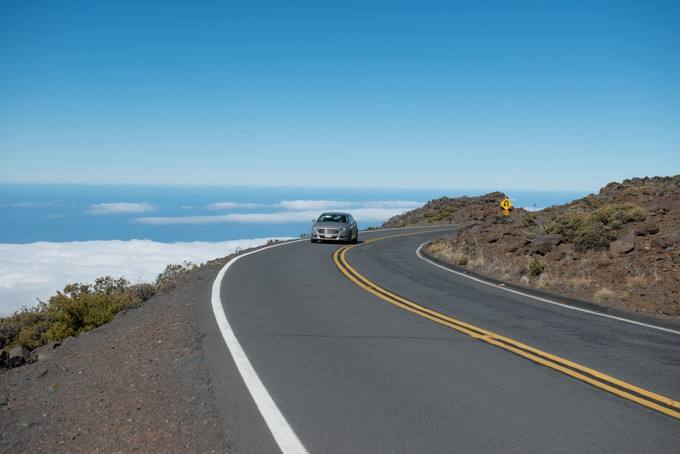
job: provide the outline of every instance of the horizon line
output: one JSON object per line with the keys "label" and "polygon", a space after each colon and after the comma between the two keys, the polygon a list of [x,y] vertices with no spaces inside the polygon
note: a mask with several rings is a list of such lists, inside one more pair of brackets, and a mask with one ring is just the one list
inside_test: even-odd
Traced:
{"label": "horizon line", "polygon": [[137,187],[178,187],[201,188],[225,188],[294,189],[345,189],[368,190],[389,190],[402,191],[406,190],[421,191],[462,191],[485,192],[524,191],[576,192],[592,193],[593,191],[597,192],[604,185],[597,189],[571,188],[544,188],[510,187],[506,188],[476,187],[422,187],[372,186],[334,186],[312,185],[294,185],[240,184],[210,184],[188,183],[147,183],[127,182],[123,183],[103,182],[39,182],[17,181],[0,181],[0,186],[82,186]]}

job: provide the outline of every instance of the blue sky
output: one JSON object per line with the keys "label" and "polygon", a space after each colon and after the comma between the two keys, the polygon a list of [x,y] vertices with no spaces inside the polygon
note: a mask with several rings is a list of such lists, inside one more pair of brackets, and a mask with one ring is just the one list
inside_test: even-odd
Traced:
{"label": "blue sky", "polygon": [[596,189],[609,181],[634,176],[680,174],[680,3],[651,1],[401,2],[145,2],[5,1],[0,6],[0,182],[129,183],[454,188]]}

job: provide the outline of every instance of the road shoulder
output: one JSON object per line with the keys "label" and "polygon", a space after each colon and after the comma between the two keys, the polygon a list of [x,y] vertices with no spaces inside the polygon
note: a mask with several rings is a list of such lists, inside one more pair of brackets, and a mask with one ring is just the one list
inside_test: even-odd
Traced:
{"label": "road shoulder", "polygon": [[680,320],[664,319],[637,312],[627,311],[605,306],[591,302],[549,292],[504,281],[467,268],[455,265],[436,256],[428,251],[426,246],[430,241],[418,248],[417,253],[430,262],[457,273],[497,287],[516,291],[540,299],[544,299],[556,302],[562,305],[585,310],[598,314],[629,320],[640,324],[656,326],[666,329],[675,330],[680,330]]}
{"label": "road shoulder", "polygon": [[267,443],[267,433],[221,341],[215,334],[208,314],[212,281],[220,268],[221,264],[204,266],[187,274],[175,288],[154,297],[138,308],[121,313],[111,322],[79,337],[67,339],[44,360],[18,368],[0,371],[0,452],[116,452],[120,451],[193,452],[256,452],[272,452]]}

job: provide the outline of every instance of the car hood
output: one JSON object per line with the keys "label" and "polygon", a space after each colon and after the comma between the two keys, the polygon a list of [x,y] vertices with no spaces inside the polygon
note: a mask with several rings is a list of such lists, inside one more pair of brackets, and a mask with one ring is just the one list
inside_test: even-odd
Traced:
{"label": "car hood", "polygon": [[349,225],[345,223],[327,222],[315,222],[313,225],[314,228],[326,228],[339,229],[344,228],[348,226]]}

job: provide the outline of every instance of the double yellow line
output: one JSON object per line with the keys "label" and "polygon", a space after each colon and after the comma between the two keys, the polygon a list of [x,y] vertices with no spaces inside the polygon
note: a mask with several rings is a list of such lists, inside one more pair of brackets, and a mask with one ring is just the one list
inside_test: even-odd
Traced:
{"label": "double yellow line", "polygon": [[[680,420],[680,402],[625,382],[598,371],[522,343],[479,327],[451,317],[416,303],[389,291],[372,282],[358,272],[350,265],[346,257],[347,252],[358,245],[349,245],[337,249],[333,255],[333,260],[340,271],[350,280],[368,292],[398,307],[487,343],[519,355],[537,363],[568,375],[603,390]],[[365,241],[362,245],[385,239],[412,235],[416,233],[399,234]]]}

